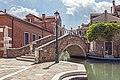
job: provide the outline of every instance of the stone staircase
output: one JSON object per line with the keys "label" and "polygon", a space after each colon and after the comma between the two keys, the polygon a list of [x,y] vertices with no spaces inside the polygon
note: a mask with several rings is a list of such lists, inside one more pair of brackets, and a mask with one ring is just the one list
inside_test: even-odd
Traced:
{"label": "stone staircase", "polygon": [[19,57],[16,57],[16,60],[25,61],[31,62],[35,62],[35,54],[33,53],[29,54],[26,54]]}
{"label": "stone staircase", "polygon": [[[16,60],[24,61],[31,62],[35,62],[35,54],[34,49],[47,43],[55,39],[55,36],[53,36],[49,37],[48,38],[46,37],[44,38],[40,40],[41,43],[43,40],[44,39],[45,40],[45,43],[41,45],[36,44],[35,46],[34,44],[34,48],[32,53],[31,54],[29,50],[28,53],[25,54],[18,57],[16,57]],[[47,39],[49,41],[46,41]],[[36,41],[38,41],[37,39]],[[40,43],[39,42],[39,44],[40,44]],[[46,40],[45,39],[46,38]]]}

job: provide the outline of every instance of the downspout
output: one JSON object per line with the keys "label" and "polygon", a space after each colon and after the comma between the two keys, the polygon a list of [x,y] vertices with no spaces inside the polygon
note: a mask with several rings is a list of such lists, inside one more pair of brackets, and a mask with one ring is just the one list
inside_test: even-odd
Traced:
{"label": "downspout", "polygon": [[14,40],[14,18],[12,16],[12,49],[14,46],[13,47]]}
{"label": "downspout", "polygon": [[42,30],[42,39],[43,37],[43,28]]}

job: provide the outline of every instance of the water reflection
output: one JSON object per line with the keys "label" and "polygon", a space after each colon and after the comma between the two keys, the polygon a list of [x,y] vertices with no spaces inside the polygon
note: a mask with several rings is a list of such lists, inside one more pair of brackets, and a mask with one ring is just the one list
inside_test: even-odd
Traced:
{"label": "water reflection", "polygon": [[120,80],[120,63],[106,62],[100,62],[100,64],[98,60],[98,62],[94,62],[90,61],[86,60],[88,61],[84,61],[85,66],[87,71],[88,76],[88,80]]}
{"label": "water reflection", "polygon": [[63,54],[62,52],[59,58],[59,60],[65,61],[69,61],[70,60],[70,56],[68,52],[65,50],[64,52],[63,50]]}
{"label": "water reflection", "polygon": [[100,61],[96,60],[87,60],[79,58],[70,58],[70,61],[76,63],[81,63],[85,65],[87,71],[88,79],[89,80],[120,80],[120,61],[114,62],[116,61],[102,61],[98,60]]}

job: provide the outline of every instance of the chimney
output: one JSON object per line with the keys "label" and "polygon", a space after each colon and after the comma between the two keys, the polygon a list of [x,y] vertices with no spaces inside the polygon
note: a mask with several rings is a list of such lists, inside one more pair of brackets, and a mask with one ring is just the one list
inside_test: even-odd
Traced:
{"label": "chimney", "polygon": [[60,14],[57,10],[54,14],[55,15],[59,15]]}
{"label": "chimney", "polygon": [[6,13],[6,9],[4,9],[5,14]]}
{"label": "chimney", "polygon": [[105,14],[107,14],[107,10],[105,10]]}
{"label": "chimney", "polygon": [[43,26],[46,28],[45,16],[45,14],[42,14],[42,16]]}
{"label": "chimney", "polygon": [[42,19],[45,20],[45,14],[42,14]]}
{"label": "chimney", "polygon": [[105,22],[107,22],[107,10],[105,10]]}
{"label": "chimney", "polygon": [[112,6],[111,8],[111,15],[112,13]]}
{"label": "chimney", "polygon": [[117,14],[115,6],[115,0],[112,1],[113,5],[113,13],[116,14]]}

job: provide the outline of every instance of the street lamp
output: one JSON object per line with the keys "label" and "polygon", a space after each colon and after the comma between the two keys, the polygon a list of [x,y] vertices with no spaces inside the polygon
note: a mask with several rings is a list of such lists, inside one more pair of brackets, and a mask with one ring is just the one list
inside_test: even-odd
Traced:
{"label": "street lamp", "polygon": [[59,63],[59,59],[58,48],[58,23],[59,13],[57,11],[53,14],[55,15],[56,25],[56,52],[55,56],[56,54],[55,59],[55,63]]}

